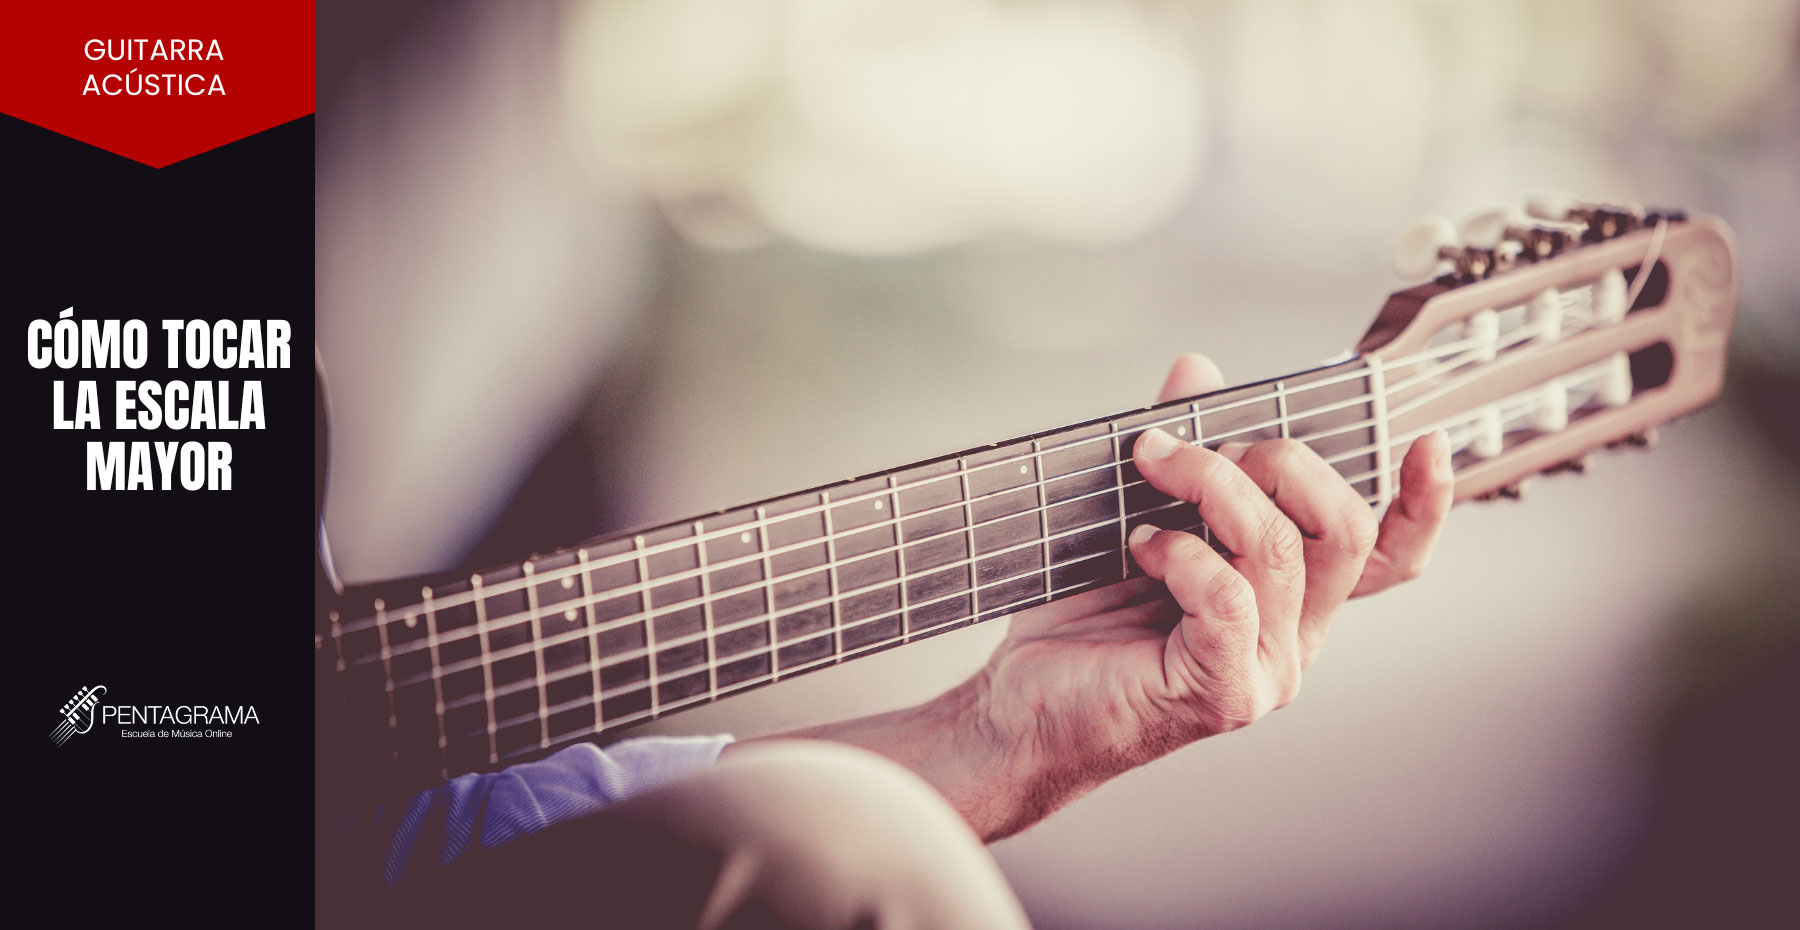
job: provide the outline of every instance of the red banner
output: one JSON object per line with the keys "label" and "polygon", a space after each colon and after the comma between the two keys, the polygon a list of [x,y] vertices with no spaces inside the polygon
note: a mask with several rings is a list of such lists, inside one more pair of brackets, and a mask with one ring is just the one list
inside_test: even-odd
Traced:
{"label": "red banner", "polygon": [[313,3],[223,0],[147,3],[137,0],[89,0],[79,3],[45,1],[14,4],[0,16],[0,33],[7,37],[6,55],[0,55],[0,112],[158,168],[314,112]]}

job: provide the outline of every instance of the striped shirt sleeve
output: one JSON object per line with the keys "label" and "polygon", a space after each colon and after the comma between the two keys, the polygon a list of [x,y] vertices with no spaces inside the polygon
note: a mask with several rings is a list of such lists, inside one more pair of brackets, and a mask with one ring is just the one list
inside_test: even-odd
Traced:
{"label": "striped shirt sleeve", "polygon": [[376,812],[366,837],[384,844],[379,887],[391,887],[411,874],[449,864],[471,850],[492,848],[554,825],[589,815],[611,804],[711,765],[733,737],[721,735],[693,737],[639,737],[601,748],[590,744],[575,744],[538,761],[517,764],[495,773],[464,775]]}

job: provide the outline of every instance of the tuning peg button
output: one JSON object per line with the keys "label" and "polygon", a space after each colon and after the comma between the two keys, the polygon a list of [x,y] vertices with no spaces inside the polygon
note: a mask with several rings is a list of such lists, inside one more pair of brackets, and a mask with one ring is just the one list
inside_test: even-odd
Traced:
{"label": "tuning peg button", "polygon": [[1659,432],[1654,428],[1649,428],[1607,443],[1607,449],[1643,449],[1653,447],[1659,440]]}
{"label": "tuning peg button", "polygon": [[1476,496],[1474,499],[1481,502],[1490,502],[1498,500],[1521,500],[1524,495],[1523,483],[1514,483],[1501,486]]}
{"label": "tuning peg button", "polygon": [[1446,262],[1454,258],[1458,242],[1456,229],[1450,221],[1441,217],[1429,217],[1419,221],[1402,233],[1394,251],[1394,269],[1402,279],[1417,281],[1428,280],[1438,275]]}
{"label": "tuning peg button", "polygon": [[1491,250],[1496,249],[1511,236],[1511,230],[1526,225],[1526,218],[1515,208],[1509,205],[1497,205],[1472,215],[1463,222],[1460,231],[1463,243],[1472,247]]}
{"label": "tuning peg button", "polygon": [[1579,475],[1586,473],[1590,466],[1590,457],[1583,455],[1551,466],[1543,470],[1542,474],[1547,476],[1567,473]]}

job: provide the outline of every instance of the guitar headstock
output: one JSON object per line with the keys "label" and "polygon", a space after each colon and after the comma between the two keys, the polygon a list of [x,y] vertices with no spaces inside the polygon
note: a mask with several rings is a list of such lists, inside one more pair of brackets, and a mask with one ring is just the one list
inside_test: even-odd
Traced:
{"label": "guitar headstock", "polygon": [[1443,427],[1453,442],[1457,498],[1516,496],[1519,481],[1534,474],[1578,467],[1588,452],[1607,445],[1646,444],[1650,429],[1712,401],[1722,388],[1727,342],[1737,302],[1736,256],[1731,233],[1719,220],[1672,211],[1582,202],[1550,195],[1530,200],[1525,211],[1499,207],[1470,219],[1459,232],[1445,220],[1426,221],[1404,236],[1395,261],[1402,273],[1434,280],[1392,294],[1357,348],[1382,374],[1391,442]]}

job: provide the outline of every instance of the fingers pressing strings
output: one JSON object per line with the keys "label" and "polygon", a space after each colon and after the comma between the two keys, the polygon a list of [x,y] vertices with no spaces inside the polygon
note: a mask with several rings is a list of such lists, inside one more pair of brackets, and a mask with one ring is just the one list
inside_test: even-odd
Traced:
{"label": "fingers pressing strings", "polygon": [[1295,439],[1255,443],[1229,443],[1219,448],[1220,453],[1237,464],[1295,524],[1304,536],[1305,588],[1298,628],[1301,665],[1306,667],[1316,658],[1331,620],[1361,578],[1365,563],[1376,542],[1377,520],[1361,496],[1314,450]]}
{"label": "fingers pressing strings", "polygon": [[1182,442],[1161,429],[1151,429],[1141,436],[1134,449],[1135,462],[1148,481],[1165,494],[1198,506],[1201,518],[1217,539],[1236,556],[1228,563],[1250,583],[1261,620],[1259,638],[1265,662],[1279,669],[1298,662],[1298,621],[1304,590],[1305,569],[1301,534],[1289,517],[1243,471],[1221,454]]}

